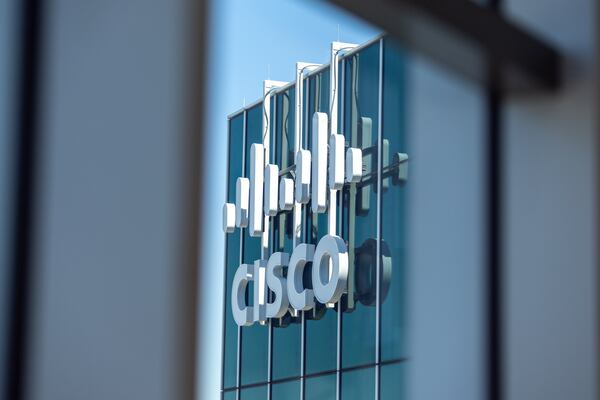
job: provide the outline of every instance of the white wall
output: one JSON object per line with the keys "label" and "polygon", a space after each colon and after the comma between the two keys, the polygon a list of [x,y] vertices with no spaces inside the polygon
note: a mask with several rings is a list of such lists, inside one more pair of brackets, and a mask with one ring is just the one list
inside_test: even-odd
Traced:
{"label": "white wall", "polygon": [[485,299],[485,189],[484,184],[485,164],[482,154],[485,144],[485,90],[479,85],[465,80],[428,61],[413,56],[409,60],[407,78],[407,126],[410,163],[408,230],[408,306],[410,311],[409,328],[410,334],[408,399],[420,400],[443,399],[480,400],[485,394]]}
{"label": "white wall", "polygon": [[525,97],[511,96],[507,99],[505,133],[506,224],[505,228],[507,276],[506,301],[507,399],[568,399],[589,400],[597,398],[597,339],[596,318],[598,310],[597,285],[597,256],[598,126],[597,35],[598,11],[594,0],[507,0],[505,10],[508,15],[556,45],[566,57],[564,87],[558,94],[538,94]]}
{"label": "white wall", "polygon": [[32,323],[31,359],[27,385],[29,400],[129,400],[136,399],[153,400],[182,399],[189,390],[183,382],[193,371],[183,370],[182,330],[188,321],[193,322],[193,313],[182,300],[186,289],[181,261],[181,211],[182,177],[186,176],[181,155],[184,105],[183,83],[185,1],[56,0],[47,2],[47,24],[44,36],[46,53],[43,81],[40,179],[41,185],[36,224],[37,242]]}

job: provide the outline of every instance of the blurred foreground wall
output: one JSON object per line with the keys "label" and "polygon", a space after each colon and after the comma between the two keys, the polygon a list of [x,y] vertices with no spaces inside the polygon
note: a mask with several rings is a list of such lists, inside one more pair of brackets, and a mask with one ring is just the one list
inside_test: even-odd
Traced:
{"label": "blurred foreground wall", "polygon": [[506,379],[505,383],[507,399],[571,399],[590,400],[598,398],[598,332],[597,327],[598,303],[598,153],[598,69],[598,2],[591,0],[506,0],[505,13],[555,45],[565,55],[564,84],[559,93],[508,97],[504,124],[505,142],[505,256]]}
{"label": "blurred foreground wall", "polygon": [[188,2],[183,0],[91,0],[52,0],[46,2],[41,103],[41,142],[36,231],[36,244],[27,379],[28,400],[173,399],[191,398],[194,372],[194,307],[194,277],[182,264],[183,225],[194,221],[185,219],[183,205],[188,183],[183,145],[186,125],[184,79],[186,57],[185,22]]}

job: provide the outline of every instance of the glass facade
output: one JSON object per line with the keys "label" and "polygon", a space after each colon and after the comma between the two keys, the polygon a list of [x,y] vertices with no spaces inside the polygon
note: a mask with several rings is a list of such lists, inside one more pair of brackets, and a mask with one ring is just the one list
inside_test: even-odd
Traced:
{"label": "glass facade", "polygon": [[[272,379],[276,380],[281,379],[300,376],[301,361],[300,356],[301,332],[302,327],[300,316],[294,317],[289,312],[282,318],[272,323]],[[295,88],[292,87],[284,92],[275,96],[272,105],[273,124],[271,126],[272,130],[271,151],[271,162],[278,165],[281,170],[292,166],[294,162]],[[292,232],[293,228],[292,211],[279,212],[272,220],[272,232],[271,253],[278,252],[284,252],[291,254],[293,247]],[[279,392],[285,391],[288,386],[278,388]],[[287,271],[283,271],[286,276]]]}
{"label": "glass facade", "polygon": [[[228,307],[231,296],[231,290],[232,280],[240,261],[240,231],[236,229],[233,233],[226,235],[226,248],[225,261],[226,265],[225,276],[224,318],[223,361],[223,387],[228,388],[236,386],[237,382],[236,372],[237,370],[237,352],[238,328]],[[244,176],[243,163],[243,159],[244,115],[239,115],[229,121],[229,158],[228,175],[227,196],[228,202],[235,202],[236,179],[240,176]]]}
{"label": "glass facade", "polygon": [[[268,360],[266,356],[268,351],[268,326],[256,323],[251,326],[241,327],[241,385],[247,385],[267,381]],[[250,164],[250,148],[253,143],[262,143],[263,131],[263,104],[259,104],[250,109],[246,113],[245,163],[245,176],[249,178]],[[242,263],[253,264],[255,260],[261,259],[261,237],[251,237],[248,229],[243,229],[244,234],[243,239]],[[254,284],[250,282],[246,295],[248,304],[253,305]]]}
{"label": "glass facade", "polygon": [[[332,309],[328,309],[323,305],[317,303],[316,307],[312,310],[304,312],[306,339],[306,374],[312,374],[336,369],[337,317],[337,313]],[[330,71],[328,67],[323,70],[307,78],[304,84],[305,90],[305,107],[303,107],[305,118],[304,141],[306,149],[312,149],[312,115],[316,112],[330,113],[329,107],[330,79]],[[316,245],[321,238],[327,233],[327,214],[313,214],[309,203],[304,208],[305,223],[302,225],[306,227],[304,234],[306,243]],[[312,288],[312,268],[305,268],[305,287]]]}
{"label": "glass facade", "polygon": [[382,126],[382,134],[383,170],[386,175],[382,180],[381,215],[381,256],[388,264],[383,263],[382,268],[389,268],[390,280],[383,290],[381,306],[381,361],[397,360],[407,357],[407,332],[406,321],[407,317],[406,290],[407,273],[406,269],[407,219],[407,186],[396,175],[388,176],[402,167],[401,162],[394,154],[407,153],[406,81],[406,58],[402,51],[390,41],[384,41],[383,61]]}
{"label": "glass facade", "polygon": [[[330,94],[337,95],[338,131],[344,136],[346,147],[361,148],[363,156],[363,176],[359,182],[344,185],[337,195],[337,230],[348,247],[349,276],[347,289],[339,302],[331,308],[317,302],[315,309],[295,314],[289,310],[282,318],[238,329],[231,316],[230,303],[231,279],[239,263],[251,263],[261,258],[260,238],[250,237],[245,228],[227,236],[225,300],[225,339],[223,369],[223,398],[260,399],[287,399],[291,398],[318,399],[372,399],[380,387],[380,398],[404,398],[404,380],[395,376],[404,375],[409,354],[407,349],[406,264],[406,155],[408,151],[406,119],[405,55],[383,38],[340,56],[337,79],[332,83],[330,67],[326,66],[304,75],[302,82],[301,147],[312,151],[312,116],[316,111],[332,115]],[[278,165],[281,177],[293,177],[297,87],[292,83],[270,96],[270,108],[266,114],[262,101],[229,117],[229,181],[228,202],[235,203],[235,181],[238,176],[248,176],[251,143],[262,143],[262,136],[269,134],[270,144],[269,163]],[[268,254],[293,251],[293,211],[279,211],[270,221]],[[302,205],[300,241],[316,245],[328,231],[328,213],[312,213],[310,203]],[[304,270],[304,288],[312,288],[311,262]],[[251,281],[247,290],[247,304],[252,306],[253,289]],[[268,131],[263,132],[263,115],[269,120]],[[272,300],[275,295],[270,292],[266,295]]]}
{"label": "glass facade", "polygon": [[349,258],[349,279],[348,290],[344,300],[345,311],[342,315],[342,367],[348,367],[375,363],[376,329],[376,264],[377,216],[377,195],[378,175],[377,144],[379,121],[379,109],[380,41],[343,60],[344,88],[343,99],[344,113],[342,130],[350,147],[361,148],[363,155],[363,176],[360,182],[346,185],[342,193],[342,236],[348,244]]}
{"label": "glass facade", "polygon": [[408,398],[407,392],[406,377],[407,372],[406,363],[394,363],[396,364],[383,365],[381,366],[380,377],[381,381],[380,388],[380,400],[407,400]]}
{"label": "glass facade", "polygon": [[375,368],[373,367],[348,371],[342,373],[341,399],[344,400],[359,400],[374,398],[375,378]]}
{"label": "glass facade", "polygon": [[274,384],[272,386],[272,400],[279,400],[294,399],[298,398],[298,394],[300,393],[300,380],[295,380],[293,381],[285,382]]}
{"label": "glass facade", "polygon": [[331,374],[321,375],[317,376],[306,379],[305,384],[305,400],[313,400],[330,399],[334,399],[336,395],[336,374],[330,373]]}

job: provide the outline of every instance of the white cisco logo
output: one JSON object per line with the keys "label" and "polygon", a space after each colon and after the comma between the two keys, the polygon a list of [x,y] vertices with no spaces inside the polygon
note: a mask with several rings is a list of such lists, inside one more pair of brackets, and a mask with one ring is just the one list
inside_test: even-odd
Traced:
{"label": "white cisco logo", "polygon": [[[300,148],[302,125],[301,110],[302,102],[301,95],[296,96],[295,163],[292,167],[294,179],[290,178],[276,165],[265,163],[269,158],[269,148],[268,135],[264,135],[264,142],[252,144],[250,152],[250,165],[249,178],[238,177],[236,183],[236,204],[226,203],[223,208],[223,228],[226,233],[232,233],[237,228],[247,228],[251,236],[262,237],[263,255],[252,264],[241,264],[234,275],[231,294],[231,310],[236,324],[247,327],[255,322],[263,323],[272,318],[282,318],[291,307],[293,312],[312,310],[317,301],[330,307],[339,301],[346,290],[349,270],[348,249],[344,240],[336,234],[337,192],[347,184],[360,182],[363,175],[363,155],[360,148],[345,148],[345,137],[337,132],[337,94],[334,87],[330,89],[330,119],[326,113],[317,112],[312,115],[312,151]],[[281,211],[292,211],[294,232],[294,248],[291,254],[280,252],[272,253],[267,262],[269,218],[277,215]],[[312,213],[328,213],[328,233],[315,245],[300,242],[302,205],[310,203]],[[332,46],[330,70],[331,82],[337,82],[338,53],[343,49],[350,49],[356,45],[334,42]],[[302,73],[314,64],[296,63],[296,93],[302,94]],[[283,83],[266,80],[264,89],[265,95],[263,106],[266,115],[272,90]],[[303,272],[307,263],[312,263],[312,290],[303,286]],[[253,306],[249,306],[246,301],[247,284],[254,281]],[[268,114],[263,120],[263,130],[268,133]],[[271,300],[266,296],[269,289],[274,295]],[[372,157],[365,157],[366,162],[370,163]],[[287,280],[283,274],[287,267]]]}

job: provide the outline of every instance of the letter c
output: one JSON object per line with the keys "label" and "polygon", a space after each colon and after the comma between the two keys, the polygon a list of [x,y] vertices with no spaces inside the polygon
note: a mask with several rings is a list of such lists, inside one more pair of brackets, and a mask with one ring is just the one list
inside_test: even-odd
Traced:
{"label": "letter c", "polygon": [[246,289],[249,281],[253,279],[252,266],[248,264],[241,264],[238,268],[233,279],[231,295],[231,307],[234,320],[238,326],[249,326],[253,324],[253,307],[247,306],[245,298]]}
{"label": "letter c", "polygon": [[293,308],[297,310],[311,310],[314,306],[314,295],[312,290],[303,288],[303,272],[305,267],[308,262],[312,262],[316,246],[308,244],[300,244],[294,249],[289,263],[287,281],[287,285],[289,301]]}

